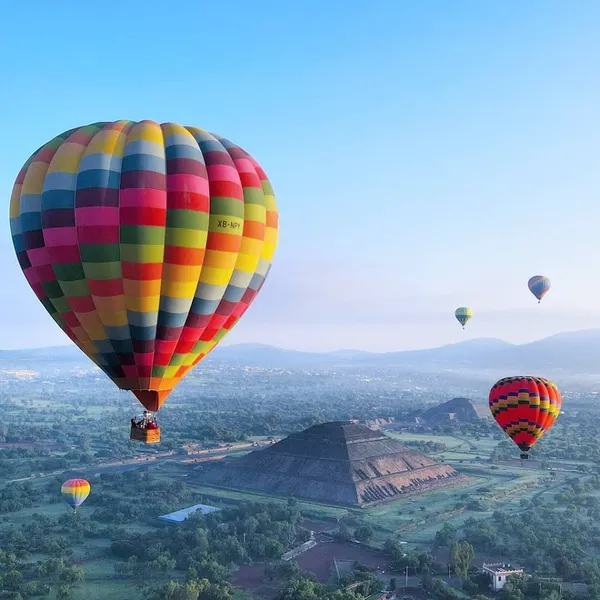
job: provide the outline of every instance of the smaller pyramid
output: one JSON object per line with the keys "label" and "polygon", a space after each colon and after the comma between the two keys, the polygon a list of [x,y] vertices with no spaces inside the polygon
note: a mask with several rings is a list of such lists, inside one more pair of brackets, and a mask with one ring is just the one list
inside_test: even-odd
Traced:
{"label": "smaller pyramid", "polygon": [[313,426],[301,432],[293,434],[264,450],[258,450],[224,464],[211,464],[200,476],[201,482],[219,487],[252,491],[266,494],[300,498],[317,502],[354,506],[364,506],[391,501],[462,481],[466,479],[448,465],[437,463],[419,452],[412,451],[399,442],[385,435],[353,422],[338,421]]}
{"label": "smaller pyramid", "polygon": [[480,419],[490,417],[489,405],[477,404],[470,399],[461,397],[457,397],[426,410],[414,413],[419,416],[427,423],[442,423],[450,421],[458,421],[464,423],[474,423],[480,421]]}

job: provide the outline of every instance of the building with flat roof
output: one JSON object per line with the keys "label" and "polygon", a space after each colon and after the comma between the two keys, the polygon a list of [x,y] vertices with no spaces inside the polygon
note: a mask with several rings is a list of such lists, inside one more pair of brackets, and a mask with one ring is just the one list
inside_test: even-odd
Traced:
{"label": "building with flat roof", "polygon": [[491,586],[493,591],[498,591],[502,590],[508,577],[512,575],[521,575],[524,573],[524,569],[505,563],[483,563],[482,568],[483,572],[488,573],[491,577],[492,581]]}
{"label": "building with flat roof", "polygon": [[207,514],[219,510],[218,508],[208,505],[199,504],[167,514],[159,516],[158,519],[165,522],[174,523],[180,523],[186,520],[190,514],[200,511],[203,514]]}

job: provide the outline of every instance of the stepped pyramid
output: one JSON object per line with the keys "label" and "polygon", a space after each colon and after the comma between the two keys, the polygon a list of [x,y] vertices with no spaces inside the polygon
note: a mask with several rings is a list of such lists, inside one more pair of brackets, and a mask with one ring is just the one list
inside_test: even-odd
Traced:
{"label": "stepped pyramid", "polygon": [[313,426],[301,432],[293,434],[270,447],[252,452],[241,458],[205,467],[200,476],[200,482],[215,486],[311,500],[317,502],[354,506],[364,506],[391,501],[411,495],[466,480],[450,466],[437,463],[420,453],[410,450],[399,442],[385,435],[353,422],[338,421]]}

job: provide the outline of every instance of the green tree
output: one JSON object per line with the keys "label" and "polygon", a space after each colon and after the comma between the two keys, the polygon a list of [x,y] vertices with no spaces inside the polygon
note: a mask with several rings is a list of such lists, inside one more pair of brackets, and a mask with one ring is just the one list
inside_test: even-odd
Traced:
{"label": "green tree", "polygon": [[58,589],[56,595],[56,600],[66,600],[70,598],[73,594],[73,590],[71,584],[62,584]]}
{"label": "green tree", "polygon": [[435,536],[435,543],[439,546],[450,546],[456,542],[457,529],[453,525],[449,523],[445,523],[440,530],[438,530]]}
{"label": "green tree", "polygon": [[75,565],[66,567],[61,573],[60,576],[60,580],[68,584],[72,584],[78,582],[82,582],[84,579],[84,572],[82,568],[78,566]]}
{"label": "green tree", "polygon": [[526,582],[523,576],[516,575],[510,575],[507,579],[505,584],[500,594],[501,600],[525,600]]}
{"label": "green tree", "polygon": [[384,546],[384,551],[393,563],[397,563],[401,560],[405,553],[399,540],[392,537],[386,539]]}
{"label": "green tree", "polygon": [[355,530],[354,535],[355,539],[362,542],[366,543],[371,540],[374,534],[374,531],[372,527],[368,525],[363,526],[359,527]]}
{"label": "green tree", "polygon": [[321,586],[316,582],[305,577],[301,577],[292,581],[288,587],[280,591],[275,598],[275,600],[323,600]]}
{"label": "green tree", "polygon": [[179,584],[171,580],[167,583],[157,588],[154,588],[148,591],[147,596],[148,600],[198,600],[199,588],[198,582],[187,582],[183,584]]}
{"label": "green tree", "polygon": [[274,563],[268,563],[265,567],[264,574],[269,580],[280,579],[292,579],[296,577],[300,574],[300,568],[297,562],[293,560],[288,561],[281,561]]}
{"label": "green tree", "polygon": [[4,583],[4,587],[9,590],[18,590],[21,586],[23,582],[23,576],[17,569],[12,569],[5,574],[3,578]]}
{"label": "green tree", "polygon": [[339,525],[337,530],[335,533],[335,537],[343,541],[349,540],[352,537],[351,532],[346,523],[342,521]]}
{"label": "green tree", "polygon": [[465,541],[461,541],[453,545],[451,549],[451,561],[454,572],[460,577],[465,580],[467,579],[470,566],[475,554],[472,545]]}
{"label": "green tree", "polygon": [[199,591],[199,600],[232,600],[231,586],[227,583],[221,584],[214,584],[205,579],[198,581]]}

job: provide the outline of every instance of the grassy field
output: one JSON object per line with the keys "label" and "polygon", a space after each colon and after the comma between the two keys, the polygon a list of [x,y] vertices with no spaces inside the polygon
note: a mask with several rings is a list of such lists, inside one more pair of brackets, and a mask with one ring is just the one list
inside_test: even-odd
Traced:
{"label": "grassy field", "polygon": [[[209,500],[243,502],[271,502],[284,504],[288,501],[284,498],[274,497],[265,494],[227,490],[204,485],[190,481],[188,483],[189,487],[202,495]],[[297,506],[307,517],[314,518],[318,520],[323,518],[334,519],[347,515],[348,511],[343,508],[334,506],[298,501]]]}
{"label": "grassy field", "polygon": [[403,442],[428,442],[432,441],[446,445],[450,449],[468,449],[469,445],[466,441],[454,436],[446,435],[421,434],[411,433],[401,433],[390,431],[384,432],[391,437]]}
{"label": "grassy field", "polygon": [[[380,544],[392,534],[407,542],[407,547],[428,549],[436,533],[445,522],[449,522],[459,528],[469,518],[490,518],[495,510],[523,510],[522,501],[531,499],[547,490],[553,494],[569,474],[558,474],[556,482],[551,485],[547,483],[548,471],[525,469],[510,465],[492,465],[487,461],[499,440],[492,437],[483,437],[478,440],[445,435],[385,432],[402,442],[434,442],[444,444],[447,450],[429,455],[451,465],[458,471],[470,478],[469,483],[430,492],[423,496],[401,500],[385,505],[364,509],[362,519],[375,529],[374,544]],[[473,506],[474,501],[481,501],[478,507]]]}

